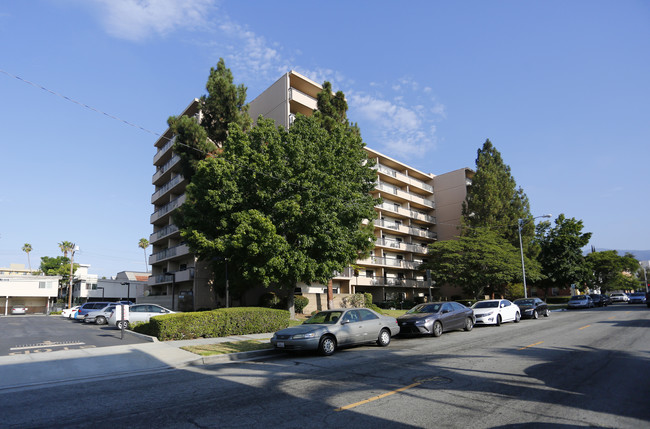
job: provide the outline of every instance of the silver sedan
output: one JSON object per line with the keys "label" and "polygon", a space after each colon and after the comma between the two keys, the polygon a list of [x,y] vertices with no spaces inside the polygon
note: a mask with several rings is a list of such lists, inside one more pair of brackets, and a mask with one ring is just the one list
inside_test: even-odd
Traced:
{"label": "silver sedan", "polygon": [[399,327],[395,318],[378,314],[370,309],[360,308],[352,309],[338,309],[318,312],[301,325],[289,328],[276,332],[272,338],[271,343],[275,349],[291,351],[298,350],[317,350],[322,354],[326,356],[333,354],[337,347],[372,342],[384,347],[389,345],[391,337],[399,333]]}

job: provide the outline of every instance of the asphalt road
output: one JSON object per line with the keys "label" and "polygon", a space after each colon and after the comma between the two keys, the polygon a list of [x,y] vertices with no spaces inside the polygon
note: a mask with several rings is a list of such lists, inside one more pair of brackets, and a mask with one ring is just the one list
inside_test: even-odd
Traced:
{"label": "asphalt road", "polygon": [[643,306],[619,305],[605,308],[553,313],[551,317],[506,324],[500,327],[477,327],[473,331],[445,333],[439,338],[395,338],[389,347],[365,346],[342,350],[329,358],[311,354],[285,355],[264,360],[169,370],[151,374],[0,393],[1,427],[85,427],[98,424],[129,428],[260,427],[344,427],[365,428],[392,427],[461,428],[514,427],[570,427],[589,426],[627,428],[650,427],[650,418],[648,373],[650,368],[650,310]]}
{"label": "asphalt road", "polygon": [[136,336],[125,333],[123,340],[121,331],[106,325],[85,324],[85,323],[66,319],[60,316],[30,315],[14,315],[10,316],[0,317],[0,356],[6,356],[16,354],[45,353],[62,350],[79,348],[100,347],[128,344],[142,343],[146,341]]}

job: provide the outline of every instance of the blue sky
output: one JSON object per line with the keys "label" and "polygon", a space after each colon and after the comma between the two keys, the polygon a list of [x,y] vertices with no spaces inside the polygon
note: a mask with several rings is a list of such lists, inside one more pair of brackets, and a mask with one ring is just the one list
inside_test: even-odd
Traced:
{"label": "blue sky", "polygon": [[[22,244],[32,243],[31,266],[37,267],[42,256],[59,256],[58,243],[65,240],[79,244],[76,262],[91,264],[90,272],[109,277],[123,270],[145,270],[144,253],[137,245],[140,238],[149,236],[155,134],[165,131],[167,117],[181,112],[193,98],[204,94],[209,69],[223,56],[237,83],[247,85],[249,101],[291,69],[344,91],[349,103],[348,118],[358,123],[368,146],[425,171],[437,174],[475,165],[476,152],[489,137],[530,199],[533,215],[562,214],[584,220],[585,230],[593,233],[591,244],[599,248],[650,249],[649,199],[650,75],[650,3],[645,1],[409,1],[328,1],[294,2],[185,0],[34,0],[27,2],[0,1],[0,123],[2,127],[0,185],[0,266],[28,262]],[[20,80],[16,76],[128,122],[135,127],[79,105]]]}

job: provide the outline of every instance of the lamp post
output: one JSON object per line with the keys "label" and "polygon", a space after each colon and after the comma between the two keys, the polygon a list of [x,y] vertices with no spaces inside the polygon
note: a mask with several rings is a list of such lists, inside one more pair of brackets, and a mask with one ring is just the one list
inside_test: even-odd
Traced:
{"label": "lamp post", "polygon": [[72,298],[73,280],[73,276],[74,256],[75,252],[79,250],[79,247],[73,244],[72,246],[71,255],[70,274],[69,285],[68,304],[68,308],[72,308]]}
{"label": "lamp post", "polygon": [[175,272],[165,272],[164,275],[168,275],[172,276],[172,291],[171,289],[172,301],[171,310],[174,311],[174,304],[175,298],[174,300],[175,288]]}
{"label": "lamp post", "polygon": [[[523,250],[522,237],[521,232],[523,227],[529,220],[525,220],[520,218],[518,221],[518,229],[520,245],[521,258],[522,268],[522,272],[524,292],[524,297],[527,298],[527,287],[526,282],[525,267]],[[553,215],[549,214],[540,216],[534,217],[530,220],[533,220],[539,218],[549,218]]]}
{"label": "lamp post", "polygon": [[130,282],[122,282],[121,285],[127,285],[127,301],[130,301]]}
{"label": "lamp post", "polygon": [[229,288],[228,269],[228,258],[224,257],[225,263],[225,283],[226,289],[225,294],[226,308],[229,308]]}

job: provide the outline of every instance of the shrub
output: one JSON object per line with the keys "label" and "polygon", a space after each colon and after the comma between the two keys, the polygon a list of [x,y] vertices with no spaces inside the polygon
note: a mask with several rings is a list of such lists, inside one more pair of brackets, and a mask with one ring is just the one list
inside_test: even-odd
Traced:
{"label": "shrub", "polygon": [[302,314],[304,309],[308,304],[309,303],[309,299],[305,297],[300,295],[296,295],[294,298],[294,302],[295,312],[298,313]]}
{"label": "shrub", "polygon": [[259,306],[267,308],[280,308],[281,303],[281,299],[273,292],[267,292],[262,295],[259,300]]}
{"label": "shrub", "polygon": [[225,308],[202,312],[175,313],[151,318],[150,323],[135,326],[134,331],[148,334],[157,337],[160,341],[171,340],[190,339],[204,337],[209,338],[274,332],[289,326],[289,311],[255,307],[239,307],[237,308]]}
{"label": "shrub", "polygon": [[346,308],[350,307],[355,308],[360,308],[364,307],[365,299],[364,294],[357,293],[357,294],[345,296],[341,301],[342,308]]}

